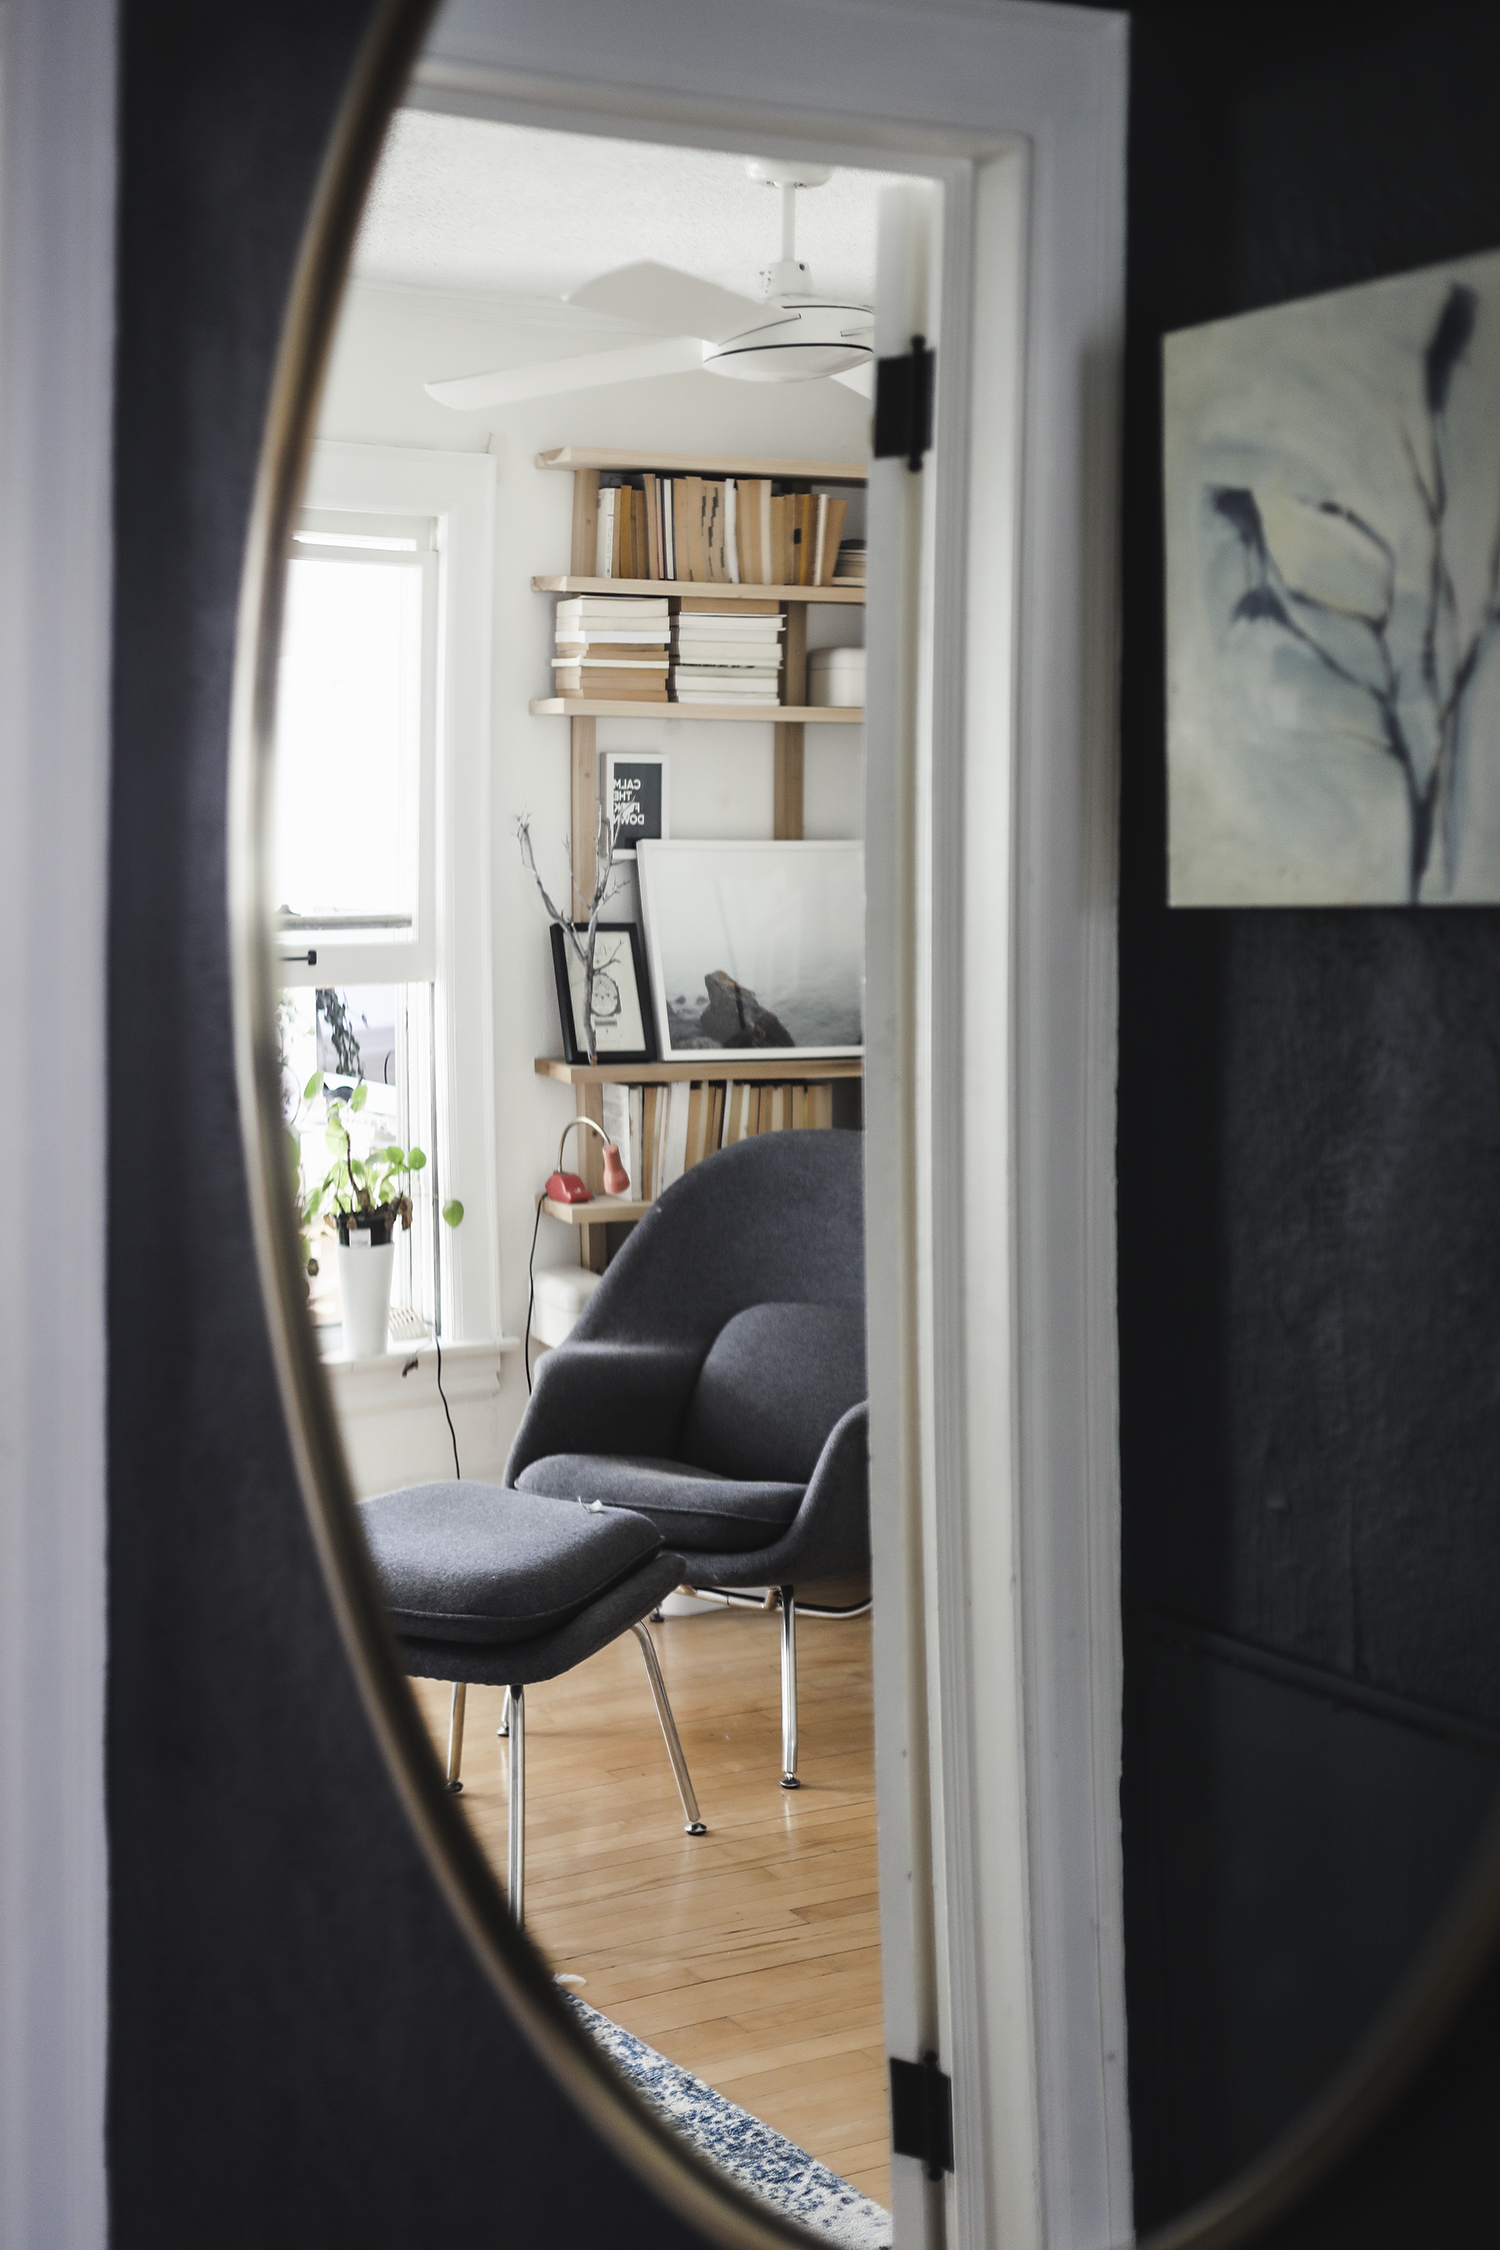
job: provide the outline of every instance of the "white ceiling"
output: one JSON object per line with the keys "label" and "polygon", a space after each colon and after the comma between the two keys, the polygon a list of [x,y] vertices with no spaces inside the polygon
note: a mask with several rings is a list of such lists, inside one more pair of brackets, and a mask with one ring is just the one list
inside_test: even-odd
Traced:
{"label": "white ceiling", "polygon": [[[505,297],[559,297],[595,275],[638,260],[656,260],[755,296],[759,269],[780,255],[780,197],[746,175],[746,156],[567,134],[413,110],[398,111],[370,197],[356,250],[355,273],[360,279]],[[873,302],[877,193],[897,175],[840,169],[825,186],[798,194],[797,248],[819,288],[857,302]]]}

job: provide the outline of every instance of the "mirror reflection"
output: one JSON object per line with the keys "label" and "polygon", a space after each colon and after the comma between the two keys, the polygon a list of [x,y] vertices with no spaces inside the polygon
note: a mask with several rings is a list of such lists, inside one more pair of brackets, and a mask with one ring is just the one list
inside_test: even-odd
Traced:
{"label": "mirror reflection", "polygon": [[[909,1713],[872,1664],[863,1178],[864,644],[872,315],[896,174],[407,108],[395,117],[346,292],[288,572],[279,690],[274,888],[283,1104],[314,1326],[388,1609],[434,1750],[509,1903],[591,2031],[641,2094],[744,2187],[851,2245],[892,2241],[892,2100],[882,1978],[920,1972],[882,1956],[874,1743],[905,1758]],[[1130,2165],[1140,2229],[1177,2218],[1265,2153],[1353,2056],[1445,1910],[1493,1799],[1494,1735],[1291,1652],[1312,1597],[1278,1544],[1304,1472],[1270,1450],[1262,1532],[1228,1558],[1210,1463],[1198,1516],[1179,1521],[1172,1467],[1126,1491],[1124,1885],[1096,1900],[1088,1939],[1128,2000]],[[1071,2028],[1039,1958],[1023,2006],[1029,2067]],[[982,1745],[993,1719],[945,1675],[923,1757],[954,1718]],[[1112,1632],[1066,1652],[1118,1708]],[[1218,1578],[1233,1578],[1243,1638],[1215,1624]]]}
{"label": "mirror reflection", "polygon": [[873,288],[882,174],[579,136],[409,110],[396,118],[349,281],[288,576],[278,704],[274,898],[283,1094],[314,1322],[374,1557],[433,1745],[509,1900],[587,2023],[641,2093],[744,2185],[853,2244],[889,2242],[890,2109],[882,2025],[874,1783],[863,1257],[863,610]]}

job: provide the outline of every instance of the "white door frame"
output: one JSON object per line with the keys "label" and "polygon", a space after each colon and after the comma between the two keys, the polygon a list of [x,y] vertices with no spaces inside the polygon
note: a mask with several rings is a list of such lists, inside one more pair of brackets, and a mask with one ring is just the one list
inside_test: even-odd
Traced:
{"label": "white door frame", "polygon": [[[898,2244],[1101,2250],[1131,2234],[1118,1792],[1120,1713],[1114,1214],[1117,451],[1123,306],[1126,43],[1124,17],[1043,4],[944,9],[909,0],[759,0],[753,9],[664,0],[448,0],[410,97],[422,107],[626,137],[809,154],[927,174],[943,184],[937,443],[914,520],[895,468],[876,473],[871,511],[915,537],[922,601],[908,742],[898,740],[898,695],[867,726],[873,811],[908,862],[881,885],[881,840],[870,834],[869,1225],[882,1905],[888,2046],[910,2056],[933,2044],[954,2080],[957,2174],[937,2196],[907,2160],[893,2166]],[[915,914],[909,1007],[897,1005],[903,955],[895,895],[909,878]]]}
{"label": "white door frame", "polygon": [[0,2246],[104,2250],[107,1847],[104,1823],[106,910],[110,771],[111,515],[115,245],[116,20],[112,0],[8,0],[0,13],[0,948],[6,968],[9,1172],[24,1185],[0,1230]]}

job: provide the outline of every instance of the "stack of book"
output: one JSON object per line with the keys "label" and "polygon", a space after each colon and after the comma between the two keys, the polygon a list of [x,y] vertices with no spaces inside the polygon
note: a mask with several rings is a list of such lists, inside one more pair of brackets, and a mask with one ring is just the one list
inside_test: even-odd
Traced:
{"label": "stack of book", "polygon": [[562,598],[557,603],[554,671],[557,693],[565,699],[602,699],[665,703],[667,699],[670,627],[667,598],[585,595]]}
{"label": "stack of book", "polygon": [[844,540],[839,547],[834,572],[834,583],[854,584],[864,584],[866,579],[866,544],[862,541]]}
{"label": "stack of book", "polygon": [[848,499],[771,479],[716,479],[607,471],[600,473],[595,534],[595,577],[763,585],[822,585],[834,580]]}
{"label": "stack of book", "polygon": [[629,1175],[628,1199],[649,1203],[697,1163],[723,1146],[760,1132],[832,1127],[832,1089],[830,1084],[675,1082],[652,1085],[605,1084],[601,1087],[603,1128],[618,1148]]}
{"label": "stack of book", "polygon": [[677,703],[778,705],[784,619],[777,607],[768,603],[737,602],[732,609],[684,608],[671,622],[671,696]]}

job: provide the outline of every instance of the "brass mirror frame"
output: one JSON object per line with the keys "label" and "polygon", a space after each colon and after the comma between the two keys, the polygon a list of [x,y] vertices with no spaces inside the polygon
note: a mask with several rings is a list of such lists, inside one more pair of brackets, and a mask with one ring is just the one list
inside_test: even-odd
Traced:
{"label": "brass mirror frame", "polygon": [[[363,1538],[331,1395],[306,1315],[303,1268],[285,1176],[272,936],[268,913],[274,709],[288,542],[302,493],[326,364],[337,325],[352,248],[380,154],[439,0],[380,0],[334,128],[314,197],[288,301],[248,531],[237,631],[230,754],[229,916],[236,1070],[245,1160],[267,1323],[297,1471],[330,1598],[367,1711],[399,1794],[441,1889],[491,1985],[564,2091],[603,2139],[676,2214],[726,2250],[771,2250],[827,2240],[752,2199],[658,2119],[565,2007],[540,1952],[511,1924],[498,1883],[443,1778],[402,1665]],[[1429,2056],[1500,1945],[1500,1813],[1496,1815],[1463,1883],[1369,2033],[1294,2124],[1224,2188],[1144,2239],[1139,2250],[1234,2250],[1323,2183],[1383,2118]]]}

